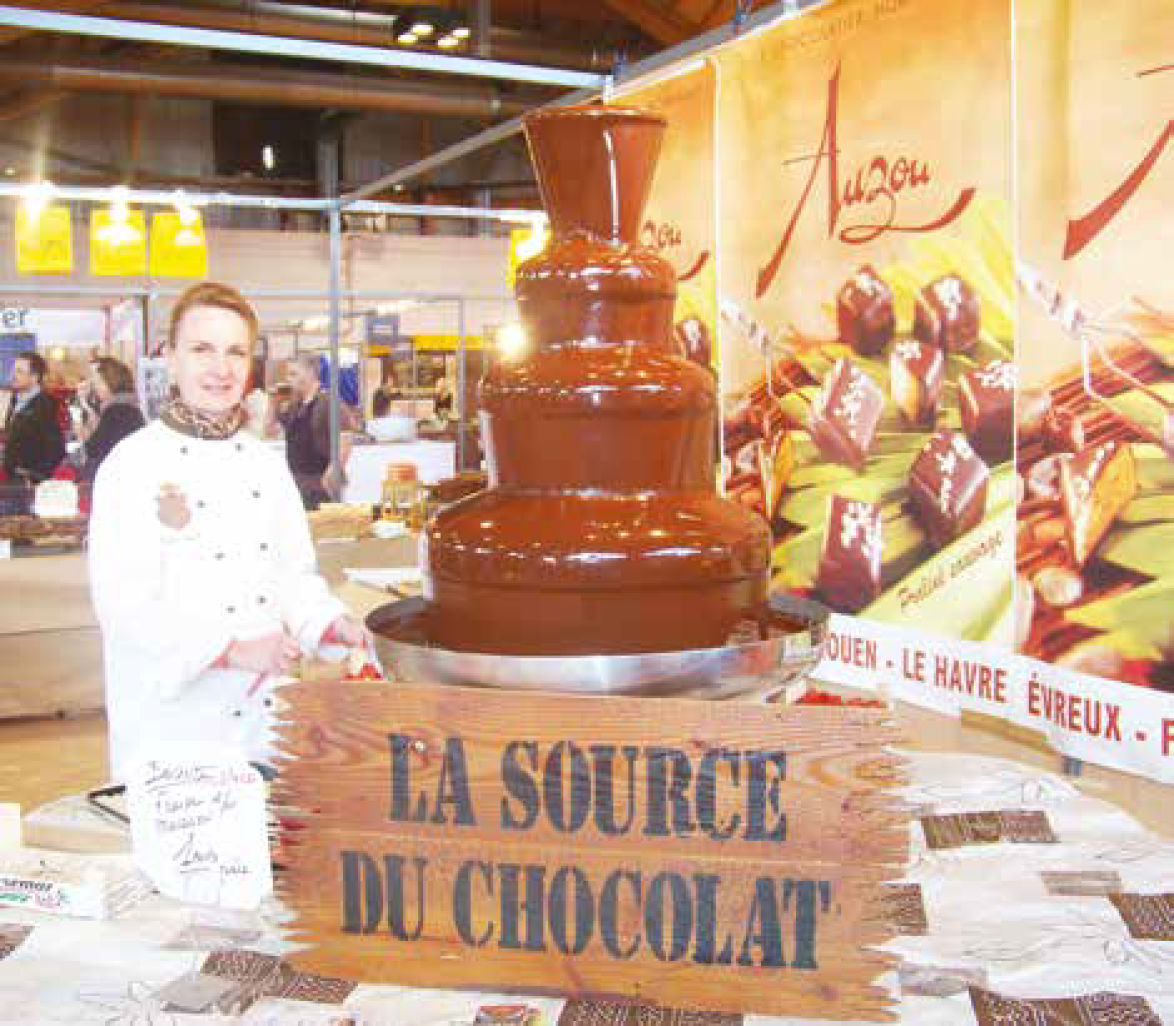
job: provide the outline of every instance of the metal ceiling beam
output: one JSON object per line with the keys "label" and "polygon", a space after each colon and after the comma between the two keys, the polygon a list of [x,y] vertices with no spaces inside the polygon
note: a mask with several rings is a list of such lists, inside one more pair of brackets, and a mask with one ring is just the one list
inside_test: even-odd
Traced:
{"label": "metal ceiling beam", "polygon": [[[394,39],[395,16],[334,8],[284,4],[266,0],[251,0],[246,10],[235,0],[200,0],[180,6],[170,6],[160,2],[135,2],[106,3],[101,13],[108,17],[180,26],[210,28],[385,47]],[[494,58],[507,61],[536,62],[546,65],[602,72],[610,71],[618,61],[618,52],[613,48],[574,45],[566,42],[546,40],[535,34],[491,25],[490,33]]]}
{"label": "metal ceiling beam", "polygon": [[[407,204],[369,201],[349,205],[344,212],[358,214],[381,214],[406,217],[484,218],[515,223],[531,223],[545,216],[542,212],[522,209],[471,207],[452,205]],[[279,210],[327,211],[336,206],[336,201],[328,198],[299,198],[270,195],[266,196],[224,192],[202,193],[185,191],[182,195],[183,202],[196,207],[213,206],[257,208]],[[108,203],[116,196],[130,204],[171,207],[180,199],[178,190],[121,189],[116,194],[112,188],[88,188],[63,186],[52,189],[50,201]],[[0,198],[23,199],[28,193],[28,185],[0,182]]]}
{"label": "metal ceiling beam", "polygon": [[503,97],[495,87],[473,83],[423,82],[355,76],[300,73],[226,65],[130,65],[125,62],[63,62],[46,64],[35,60],[7,58],[0,61],[0,80],[9,79],[25,84],[35,82],[60,91],[88,92],[97,91],[195,97],[292,106],[405,112],[472,117],[490,117],[514,114],[531,108],[537,98]]}
{"label": "metal ceiling beam", "polygon": [[218,30],[141,23],[101,17],[32,10],[0,5],[0,26],[144,42],[261,54],[421,71],[577,88],[601,88],[605,77],[599,74],[421,52]]}
{"label": "metal ceiling beam", "polygon": [[[65,2],[45,3],[34,3],[29,6],[55,11],[83,14],[105,6],[105,0],[65,0]],[[12,27],[0,28],[0,47],[29,34],[31,30]]]}
{"label": "metal ceiling beam", "polygon": [[[751,15],[739,26],[727,24],[629,66],[622,71],[616,83],[634,81],[690,59],[707,50],[727,42],[741,34],[777,20],[795,17],[834,0],[782,0]],[[501,142],[520,132],[522,128],[522,118],[518,117],[482,132],[383,176],[368,184],[344,194],[339,201],[344,205],[368,197],[440,168],[481,149]],[[599,90],[583,90],[551,102],[547,107],[589,101],[599,96]]]}

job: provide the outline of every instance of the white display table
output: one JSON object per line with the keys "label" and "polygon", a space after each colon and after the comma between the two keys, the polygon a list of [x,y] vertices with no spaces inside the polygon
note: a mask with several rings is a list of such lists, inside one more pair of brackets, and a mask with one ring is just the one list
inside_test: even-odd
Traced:
{"label": "white display table", "polygon": [[[1010,822],[1039,822],[1050,839],[1022,837],[1015,843],[977,843],[931,849],[922,823],[914,822],[904,885],[894,892],[901,923],[900,935],[886,947],[901,958],[902,969],[881,980],[897,996],[896,1018],[914,1026],[960,1026],[977,1022],[968,984],[1000,996],[978,999],[1001,1006],[988,1023],[1125,1023],[1140,1026],[1174,1023],[1174,960],[1169,933],[1165,899],[1130,899],[1144,927],[1147,901],[1153,908],[1154,939],[1137,938],[1105,892],[1144,894],[1167,891],[1174,872],[1174,849],[1119,810],[1080,793],[1068,782],[1048,773],[997,758],[913,753],[906,797],[923,817],[997,811]],[[280,935],[281,906],[271,899],[258,915],[215,916],[155,896],[120,918],[104,922],[74,920],[14,909],[0,909],[0,1021],[28,1023],[280,1023],[439,1026],[474,1023],[480,1006],[517,1003],[541,1012],[545,1026],[796,1026],[800,1020],[759,1016],[704,1016],[558,999],[364,985],[301,976],[276,964],[290,946]],[[222,1010],[191,1017],[168,1005],[169,994],[187,993],[195,1012],[197,992],[235,993]],[[1073,998],[1086,997],[1063,1019],[1013,1005],[1015,998]],[[38,816],[79,830],[87,816],[74,802],[70,811]],[[205,975],[180,986],[180,978],[199,971]],[[113,826],[100,820],[90,827],[112,833]]]}
{"label": "white display table", "polygon": [[433,484],[440,480],[454,476],[456,446],[454,442],[417,440],[412,442],[399,442],[358,444],[353,447],[346,467],[347,479],[342,498],[345,503],[378,504],[381,500],[386,467],[392,463],[411,463],[417,467],[418,479],[425,484]]}

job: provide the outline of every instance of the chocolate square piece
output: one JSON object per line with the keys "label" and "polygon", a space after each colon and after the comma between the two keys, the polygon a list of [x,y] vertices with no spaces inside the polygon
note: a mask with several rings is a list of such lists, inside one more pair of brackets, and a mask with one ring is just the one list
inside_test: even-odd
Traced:
{"label": "chocolate square piece", "polygon": [[1014,444],[1014,407],[1016,376],[1015,366],[1008,361],[996,360],[981,368],[965,372],[959,381],[959,400],[963,428],[974,449],[989,466],[1003,463],[1011,458]]}
{"label": "chocolate square piece", "polygon": [[744,1018],[739,1014],[684,1010],[637,1004],[623,1004],[589,1000],[570,999],[565,1004],[558,1020],[558,1026],[741,1026]]}
{"label": "chocolate square piece", "polygon": [[26,939],[34,928],[25,924],[0,923],[0,960],[12,954]]}
{"label": "chocolate square piece", "polygon": [[870,355],[879,352],[893,337],[895,330],[895,317],[892,292],[888,285],[871,266],[864,265],[841,287],[837,297],[837,319],[839,339],[862,355]]}
{"label": "chocolate square piece", "polygon": [[828,512],[818,577],[818,590],[827,603],[839,612],[856,612],[873,601],[880,593],[883,543],[880,506],[832,494],[828,502]]}
{"label": "chocolate square piece", "polygon": [[1131,447],[1127,444],[1108,442],[1078,453],[1060,464],[1060,488],[1071,557],[1082,566],[1116,518],[1136,494],[1138,486],[1135,461]]}
{"label": "chocolate square piece", "polygon": [[1108,896],[1125,922],[1131,937],[1138,940],[1159,941],[1174,941],[1174,893],[1145,895],[1125,893]]}
{"label": "chocolate square piece", "polygon": [[1003,843],[1057,843],[1057,838],[1045,814],[1041,811],[1001,810],[923,816],[920,820],[928,849],[937,850],[976,845]]}
{"label": "chocolate square piece", "polygon": [[1036,999],[1013,998],[972,985],[969,991],[975,1017],[980,1026],[1065,1026],[1070,1023],[1085,1026],[1160,1026],[1161,1022],[1144,997],[1104,992],[1068,998]]}
{"label": "chocolate square piece", "polygon": [[836,362],[813,401],[809,417],[808,426],[812,439],[826,459],[862,470],[884,408],[884,394],[866,373],[848,359],[841,359]]}
{"label": "chocolate square piece", "polygon": [[922,289],[916,301],[913,334],[920,341],[953,352],[966,352],[973,348],[978,339],[980,324],[980,302],[969,284],[957,274],[949,274],[937,279]]}
{"label": "chocolate square piece", "polygon": [[909,936],[923,936],[928,934],[928,926],[921,885],[917,884],[890,884],[885,886],[882,892],[887,914],[891,919],[898,934]]}
{"label": "chocolate square piece", "polygon": [[903,340],[896,345],[890,355],[890,396],[909,423],[914,425],[933,424],[937,413],[943,381],[944,357],[940,349],[915,340]]}
{"label": "chocolate square piece", "polygon": [[914,462],[910,477],[910,496],[919,519],[935,545],[941,546],[959,537],[977,525],[984,515],[989,470],[961,433],[950,430],[938,430],[928,441]]}

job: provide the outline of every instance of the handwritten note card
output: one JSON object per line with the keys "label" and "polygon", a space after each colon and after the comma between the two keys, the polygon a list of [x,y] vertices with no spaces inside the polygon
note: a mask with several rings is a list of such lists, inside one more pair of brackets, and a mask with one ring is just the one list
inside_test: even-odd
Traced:
{"label": "handwritten note card", "polygon": [[255,908],[272,887],[267,830],[264,784],[256,771],[242,761],[149,761],[131,782],[127,793],[135,861],[163,894],[188,903],[233,908]]}

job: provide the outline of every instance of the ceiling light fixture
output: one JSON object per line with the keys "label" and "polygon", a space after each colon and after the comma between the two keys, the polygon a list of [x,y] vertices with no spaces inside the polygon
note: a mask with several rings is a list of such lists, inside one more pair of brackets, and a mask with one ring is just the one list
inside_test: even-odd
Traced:
{"label": "ceiling light fixture", "polygon": [[426,37],[430,35],[434,32],[434,27],[429,21],[422,19],[418,19],[413,22],[410,31],[418,37]]}
{"label": "ceiling light fixture", "polygon": [[266,170],[272,171],[276,165],[276,157],[274,147],[269,144],[265,144],[262,149],[262,163]]}
{"label": "ceiling light fixture", "polygon": [[471,35],[471,31],[469,27],[464,25],[458,25],[451,30],[451,35],[460,40],[468,39]]}
{"label": "ceiling light fixture", "polygon": [[27,186],[24,191],[24,202],[27,215],[32,221],[37,221],[48,205],[55,188],[49,180],[39,180]]}
{"label": "ceiling light fixture", "polygon": [[407,46],[414,45],[418,40],[417,35],[411,31],[407,31],[397,35],[397,42],[402,45]]}
{"label": "ceiling light fixture", "polygon": [[443,49],[452,49],[460,46],[460,39],[455,36],[450,34],[446,34],[437,40],[436,47]]}

